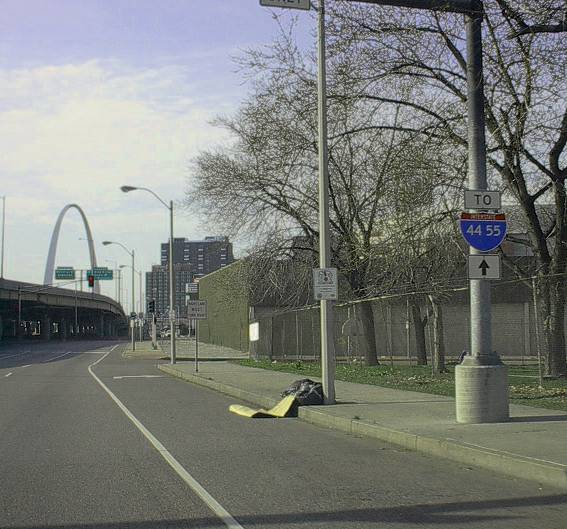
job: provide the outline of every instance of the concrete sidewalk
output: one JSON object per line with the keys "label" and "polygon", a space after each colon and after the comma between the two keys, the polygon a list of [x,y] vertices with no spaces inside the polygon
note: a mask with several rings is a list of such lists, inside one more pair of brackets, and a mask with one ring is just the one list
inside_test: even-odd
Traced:
{"label": "concrete sidewalk", "polygon": [[[299,407],[299,417],[309,422],[355,435],[375,438],[413,450],[484,468],[490,470],[567,489],[567,413],[558,411],[515,405],[510,406],[512,420],[506,423],[471,425],[456,424],[454,398],[390,389],[376,386],[336,381],[337,405],[329,406]],[[182,362],[174,365],[160,364],[158,368],[167,373],[232,396],[260,407],[272,407],[280,398],[280,393],[292,382],[302,377],[297,375],[241,366],[228,362],[204,362],[199,363],[199,372],[195,373],[193,362]]]}

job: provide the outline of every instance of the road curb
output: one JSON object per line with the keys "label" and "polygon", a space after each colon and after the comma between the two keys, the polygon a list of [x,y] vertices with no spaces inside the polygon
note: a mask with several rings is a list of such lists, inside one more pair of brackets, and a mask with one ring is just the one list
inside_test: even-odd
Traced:
{"label": "road curb", "polygon": [[215,381],[214,379],[208,378],[198,374],[188,373],[171,365],[165,364],[159,364],[158,368],[162,371],[187,381],[216,391],[236,398],[260,407],[272,408],[279,400],[259,395],[242,389],[237,387]]}
{"label": "road curb", "polygon": [[[317,426],[325,427],[353,435],[375,439],[397,445],[410,450],[451,460],[460,463],[519,478],[546,484],[554,487],[567,488],[567,465],[522,456],[485,447],[465,443],[455,439],[430,437],[390,428],[361,419],[339,417],[323,411],[322,407],[300,407],[298,413],[299,418]],[[193,383],[239,399],[260,407],[271,407],[277,403],[276,399],[260,395],[196,374],[185,372],[171,365],[161,364],[157,367],[164,372]]]}

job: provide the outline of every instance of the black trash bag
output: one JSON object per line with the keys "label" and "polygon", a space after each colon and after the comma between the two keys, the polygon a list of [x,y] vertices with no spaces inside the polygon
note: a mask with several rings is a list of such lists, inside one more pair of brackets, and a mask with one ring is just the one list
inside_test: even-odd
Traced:
{"label": "black trash bag", "polygon": [[315,382],[309,379],[304,379],[293,382],[286,390],[281,393],[282,398],[292,394],[297,400],[299,405],[307,406],[310,405],[321,405],[324,403],[323,394],[323,388],[321,383]]}

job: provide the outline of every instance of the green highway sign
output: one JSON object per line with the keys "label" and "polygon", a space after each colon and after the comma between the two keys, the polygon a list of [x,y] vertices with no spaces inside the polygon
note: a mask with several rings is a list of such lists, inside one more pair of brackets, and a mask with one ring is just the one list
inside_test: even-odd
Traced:
{"label": "green highway sign", "polygon": [[106,267],[95,267],[91,270],[87,270],[87,278],[89,275],[93,275],[95,280],[113,280],[113,270],[111,270]]}
{"label": "green highway sign", "polygon": [[58,280],[74,280],[75,278],[75,271],[73,267],[57,267],[55,271],[55,279]]}

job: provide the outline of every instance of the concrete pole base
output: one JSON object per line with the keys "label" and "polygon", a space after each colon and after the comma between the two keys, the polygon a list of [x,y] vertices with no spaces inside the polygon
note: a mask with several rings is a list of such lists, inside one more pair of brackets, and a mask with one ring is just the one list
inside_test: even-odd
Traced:
{"label": "concrete pole base", "polygon": [[455,367],[456,418],[458,423],[466,423],[470,424],[479,423],[504,422],[509,420],[508,375],[508,368],[504,365],[469,365],[465,363]]}

